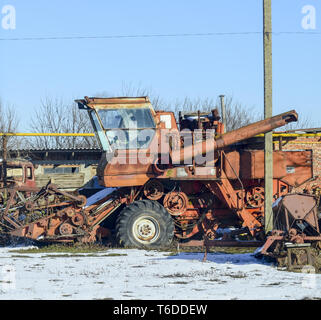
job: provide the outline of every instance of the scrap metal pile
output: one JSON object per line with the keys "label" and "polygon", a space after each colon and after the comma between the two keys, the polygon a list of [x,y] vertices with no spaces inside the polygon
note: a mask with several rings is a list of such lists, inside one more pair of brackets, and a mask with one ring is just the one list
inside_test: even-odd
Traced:
{"label": "scrap metal pile", "polygon": [[[99,225],[107,216],[121,204],[121,200],[111,193],[93,206],[85,207],[87,201],[86,197],[79,195],[75,195],[60,190],[54,185],[49,182],[47,185],[36,192],[27,188],[15,187],[7,189],[7,194],[0,208],[0,223],[2,235],[27,238],[39,241],[52,242],[70,242],[74,241],[89,242],[93,242],[100,237],[106,237],[109,231],[99,226]],[[26,193],[30,196],[25,197]]]}

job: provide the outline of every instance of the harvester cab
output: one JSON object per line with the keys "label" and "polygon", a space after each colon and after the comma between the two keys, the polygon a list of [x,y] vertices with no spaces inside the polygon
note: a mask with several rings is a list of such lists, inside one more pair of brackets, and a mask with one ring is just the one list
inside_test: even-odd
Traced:
{"label": "harvester cab", "polygon": [[17,187],[24,188],[22,187],[31,188],[36,188],[35,176],[34,171],[34,167],[32,163],[28,161],[24,160],[16,159],[5,160],[7,161],[0,160],[0,188],[9,187]]}
{"label": "harvester cab", "polygon": [[144,185],[151,177],[159,174],[157,164],[161,153],[169,154],[168,143],[163,144],[166,150],[161,150],[161,139],[164,137],[162,129],[167,132],[178,132],[176,121],[173,113],[169,112],[155,111],[152,105],[147,97],[129,98],[90,98],[86,97],[82,100],[76,100],[80,109],[87,110],[94,130],[101,147],[105,153],[100,163],[97,171],[100,184],[107,187],[116,187]]}
{"label": "harvester cab", "polygon": [[80,109],[85,109],[87,110],[95,132],[103,150],[108,153],[117,150],[147,149],[151,143],[155,135],[155,131],[157,124],[156,114],[150,102],[147,97],[137,98],[105,98],[107,99],[85,97],[85,100],[76,100]]}

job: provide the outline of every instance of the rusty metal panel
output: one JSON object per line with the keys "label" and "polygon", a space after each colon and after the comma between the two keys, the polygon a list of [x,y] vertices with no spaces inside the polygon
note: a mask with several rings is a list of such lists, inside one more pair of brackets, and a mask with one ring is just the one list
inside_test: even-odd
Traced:
{"label": "rusty metal panel", "polygon": [[238,179],[238,178],[240,175],[240,153],[237,151],[231,151],[233,152],[226,153],[224,157],[224,170],[226,175],[228,179]]}
{"label": "rusty metal panel", "polygon": [[148,97],[127,97],[105,98],[94,98],[85,97],[85,99],[74,100],[80,108],[87,107],[91,109],[97,109],[95,110],[104,109],[112,109],[127,108],[125,109],[132,108],[150,108],[154,115],[154,110],[152,106]]}
{"label": "rusty metal panel", "polygon": [[[315,197],[311,195],[305,194],[288,194],[278,199],[273,208],[274,215],[275,221],[275,226],[277,230],[288,231],[288,232],[293,228],[298,228],[297,221],[301,227],[306,229],[300,231],[303,232],[303,231],[309,236],[318,236],[319,234],[318,214],[317,209],[317,201]],[[306,222],[312,229],[307,228],[307,225],[303,222]],[[291,232],[292,235],[296,235],[298,233]]]}
{"label": "rusty metal panel", "polygon": [[305,221],[315,228],[319,232],[318,218],[317,211],[317,201],[313,196],[296,194],[289,194],[284,197],[283,201],[283,205],[288,211],[294,219],[301,219]]}
{"label": "rusty metal panel", "polygon": [[[280,179],[284,182],[292,186],[298,186],[302,184],[313,177],[312,160],[312,151],[273,151],[273,175],[274,179]],[[241,169],[240,167],[241,178],[246,179],[264,179],[264,150],[253,150],[251,151],[244,151],[241,155]]]}

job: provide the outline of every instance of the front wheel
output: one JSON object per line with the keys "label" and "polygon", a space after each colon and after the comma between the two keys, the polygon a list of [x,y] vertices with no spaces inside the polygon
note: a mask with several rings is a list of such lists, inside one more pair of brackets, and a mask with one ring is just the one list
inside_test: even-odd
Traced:
{"label": "front wheel", "polygon": [[148,247],[152,248],[159,247],[164,247],[170,245],[174,236],[174,224],[172,218],[165,208],[155,201],[145,200],[137,201],[131,204],[121,211],[116,222],[116,235],[118,243],[123,246],[130,247]]}

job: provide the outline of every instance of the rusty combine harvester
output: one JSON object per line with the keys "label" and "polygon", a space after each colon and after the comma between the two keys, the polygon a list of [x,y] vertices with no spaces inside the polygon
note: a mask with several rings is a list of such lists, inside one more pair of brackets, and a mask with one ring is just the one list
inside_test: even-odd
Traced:
{"label": "rusty combine harvester", "polygon": [[[220,229],[234,227],[234,231],[223,237],[226,245],[240,244],[239,237],[245,235],[255,246],[266,239],[264,228],[264,151],[244,147],[238,144],[257,135],[274,130],[298,119],[296,111],[290,111],[226,133],[217,110],[213,110],[210,114],[181,114],[177,123],[173,112],[155,111],[147,97],[131,98],[86,98],[77,101],[80,110],[86,110],[104,154],[97,169],[98,183],[107,188],[89,198],[60,191],[51,184],[23,199],[16,196],[17,187],[8,188],[8,199],[2,204],[0,223],[3,233],[42,241],[89,242],[114,234],[119,245],[134,247],[160,247],[169,245],[174,238],[191,245],[216,245],[222,243]],[[289,194],[293,188],[302,185],[313,178],[312,161],[312,151],[274,151],[274,165],[273,187],[275,200]],[[276,254],[276,242],[284,243],[293,228],[283,222],[281,229],[268,237],[263,252],[269,255]],[[309,241],[319,241],[320,233],[317,221],[312,221],[313,234],[307,233]],[[296,234],[297,238],[303,231],[299,229]],[[314,219],[319,216],[314,212]]]}

